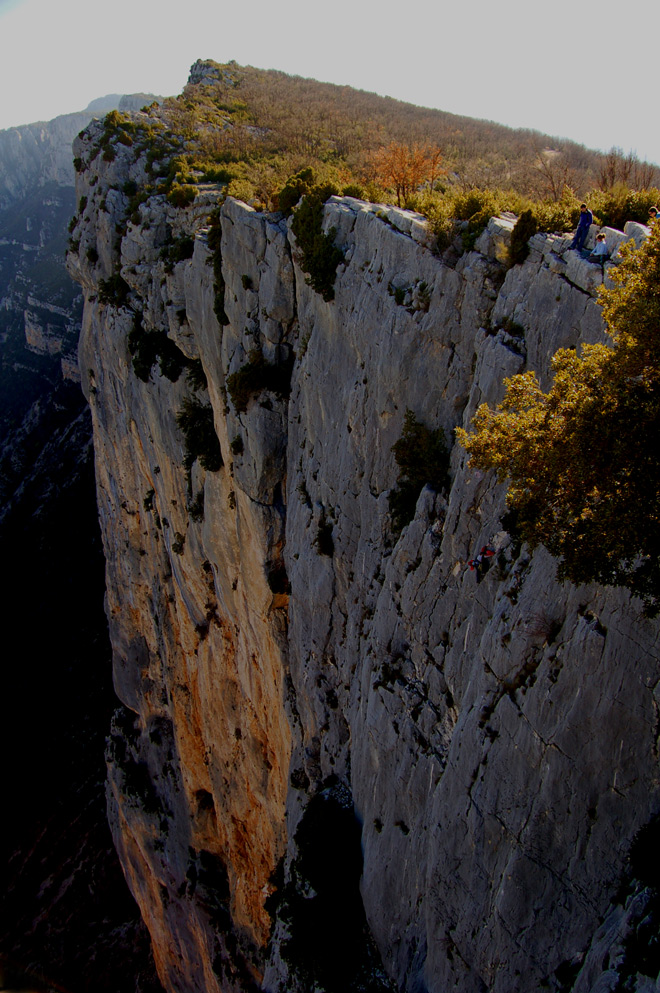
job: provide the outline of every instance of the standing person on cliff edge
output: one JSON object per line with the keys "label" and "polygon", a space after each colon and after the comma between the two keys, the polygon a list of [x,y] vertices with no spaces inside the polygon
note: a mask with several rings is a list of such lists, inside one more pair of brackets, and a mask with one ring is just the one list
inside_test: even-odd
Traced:
{"label": "standing person on cliff edge", "polygon": [[573,249],[579,252],[583,247],[587,237],[590,227],[593,222],[593,215],[584,202],[580,207],[580,217],[575,235],[569,247],[569,250]]}

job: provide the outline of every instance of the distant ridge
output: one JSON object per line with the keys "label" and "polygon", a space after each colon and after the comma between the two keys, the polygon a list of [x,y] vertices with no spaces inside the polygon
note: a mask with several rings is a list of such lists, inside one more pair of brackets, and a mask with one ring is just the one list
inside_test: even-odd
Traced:
{"label": "distant ridge", "polygon": [[34,122],[0,131],[0,211],[8,207],[35,186],[41,186],[48,182],[54,182],[63,186],[73,187],[75,177],[71,144],[76,135],[95,117],[100,117],[115,108],[127,112],[137,111],[143,106],[163,99],[152,94],[139,93],[127,95],[111,94],[93,100],[86,109],[62,115],[48,121]]}

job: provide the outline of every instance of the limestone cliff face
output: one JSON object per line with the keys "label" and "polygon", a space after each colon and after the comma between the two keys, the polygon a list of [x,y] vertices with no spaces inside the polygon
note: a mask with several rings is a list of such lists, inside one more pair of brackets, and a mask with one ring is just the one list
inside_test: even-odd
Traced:
{"label": "limestone cliff face", "polygon": [[24,194],[27,190],[51,181],[64,186],[72,186],[74,178],[71,160],[71,143],[78,132],[89,123],[91,114],[84,111],[78,113],[63,115],[52,120],[0,131],[0,208],[4,208]]}
{"label": "limestone cliff face", "polygon": [[59,116],[49,121],[43,121],[6,129],[0,131],[0,210],[5,209],[26,194],[45,184],[54,183],[60,186],[74,187],[74,172],[72,164],[71,145],[75,137],[89,122],[93,116],[100,116],[117,107],[121,110],[134,111],[158,98],[151,94],[132,94],[102,97],[91,102],[86,110]]}
{"label": "limestone cliff face", "polygon": [[[288,223],[228,199],[219,210],[223,279],[218,279],[218,231],[207,220],[220,194],[210,187],[186,210],[153,196],[129,222],[125,182],[142,179],[143,162],[118,145],[114,162],[92,157],[94,125],[75,150],[87,163],[76,192],[88,199],[76,232],[81,247],[68,263],[86,292],[79,365],[93,414],[99,507],[107,561],[107,609],[113,646],[115,687],[122,702],[107,750],[109,816],[126,875],[150,929],[161,980],[172,991],[384,989],[509,993],[514,989],[589,990],[603,972],[621,967],[615,954],[640,909],[622,911],[597,933],[623,877],[632,839],[657,811],[658,629],[622,591],[557,584],[554,561],[542,548],[532,554],[507,531],[503,489],[453,449],[449,493],[421,492],[414,520],[398,537],[392,533],[387,494],[397,481],[392,449],[408,407],[429,427],[467,425],[478,403],[500,399],[503,378],[529,366],[547,382],[555,348],[604,338],[594,292],[562,267],[556,238],[536,236],[526,264],[506,271],[497,258],[504,225],[493,224],[474,250],[447,266],[427,248],[424,221],[405,212],[333,197],[324,220],[344,254],[329,303],[308,286]],[[185,406],[211,410],[224,464],[212,472],[187,452],[178,414]],[[282,370],[294,357],[290,393],[263,390],[238,403],[232,376],[257,353]],[[154,357],[150,375],[137,376],[132,363],[145,336],[164,355],[163,332],[177,346],[180,376]],[[486,542],[496,551],[492,566],[479,584],[466,564]],[[126,284],[121,300],[108,289],[117,273]],[[201,360],[207,388],[191,372]]]}

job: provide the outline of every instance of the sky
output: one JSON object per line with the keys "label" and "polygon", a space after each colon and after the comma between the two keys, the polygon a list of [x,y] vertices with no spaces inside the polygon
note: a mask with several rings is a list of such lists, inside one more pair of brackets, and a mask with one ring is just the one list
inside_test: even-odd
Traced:
{"label": "sky", "polygon": [[660,4],[646,0],[555,0],[541,4],[533,0],[409,0],[397,4],[360,0],[104,0],[0,0],[0,129],[50,118],[85,108],[92,99],[112,93],[149,92],[164,96],[178,94],[187,81],[189,68],[198,58],[237,62],[351,86],[425,106],[572,139],[591,148],[608,150],[614,146],[660,165],[660,124],[656,111],[660,86],[658,39],[660,35]]}

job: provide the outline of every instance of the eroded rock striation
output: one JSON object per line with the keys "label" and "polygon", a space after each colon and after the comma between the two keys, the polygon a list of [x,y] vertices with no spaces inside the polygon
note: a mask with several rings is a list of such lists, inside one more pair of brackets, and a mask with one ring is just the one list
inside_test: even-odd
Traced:
{"label": "eroded rock striation", "polygon": [[[112,830],[128,881],[151,933],[159,974],[167,989],[184,991],[352,989],[510,993],[514,989],[590,990],[605,971],[619,977],[626,932],[645,899],[623,911],[630,845],[657,810],[658,628],[623,591],[557,583],[555,561],[541,548],[530,554],[507,517],[503,487],[467,465],[463,450],[452,448],[448,491],[422,490],[412,523],[394,534],[387,496],[398,480],[393,453],[408,408],[431,429],[467,425],[479,402],[500,399],[503,378],[530,366],[547,384],[554,350],[605,339],[594,288],[572,282],[552,237],[535,236],[527,262],[508,270],[499,260],[502,225],[450,266],[432,253],[421,217],[343,197],[327,202],[324,223],[343,255],[329,301],[309,286],[289,223],[204,188],[186,209],[155,195],[133,210],[127,188],[144,180],[145,157],[119,144],[111,161],[98,154],[100,127],[93,124],[74,150],[83,162],[76,192],[86,203],[74,233],[80,247],[68,264],[86,293],[79,364],[93,416],[99,508],[107,563],[107,608],[120,701],[108,746],[108,801]],[[496,553],[480,582],[467,563],[486,544]]]}

